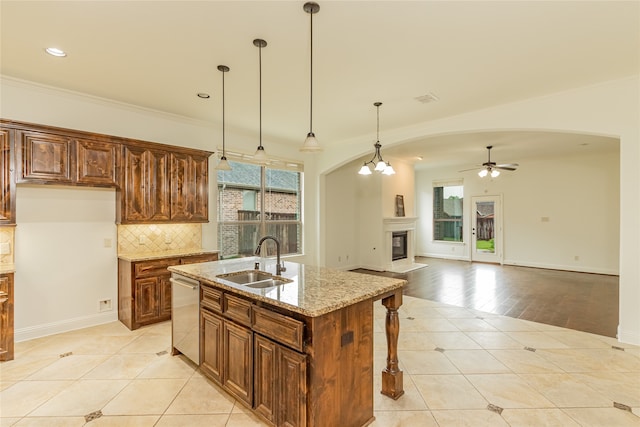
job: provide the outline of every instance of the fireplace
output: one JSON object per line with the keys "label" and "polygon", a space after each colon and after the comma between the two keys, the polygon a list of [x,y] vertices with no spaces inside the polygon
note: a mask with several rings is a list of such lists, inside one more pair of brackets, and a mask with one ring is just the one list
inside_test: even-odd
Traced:
{"label": "fireplace", "polygon": [[392,234],[392,261],[398,261],[396,260],[406,259],[408,255],[407,248],[408,231],[393,231]]}
{"label": "fireplace", "polygon": [[415,263],[415,234],[417,217],[392,217],[390,218],[383,218],[384,242],[383,264],[384,270],[394,272],[405,272],[424,265]]}

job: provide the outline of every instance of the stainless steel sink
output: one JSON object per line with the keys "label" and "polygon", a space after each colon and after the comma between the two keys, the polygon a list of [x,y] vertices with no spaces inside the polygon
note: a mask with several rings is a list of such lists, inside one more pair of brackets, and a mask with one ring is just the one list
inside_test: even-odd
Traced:
{"label": "stainless steel sink", "polygon": [[273,287],[292,282],[291,280],[276,276],[266,272],[254,270],[250,270],[248,271],[243,271],[218,275],[217,277],[224,280],[252,288],[262,288]]}

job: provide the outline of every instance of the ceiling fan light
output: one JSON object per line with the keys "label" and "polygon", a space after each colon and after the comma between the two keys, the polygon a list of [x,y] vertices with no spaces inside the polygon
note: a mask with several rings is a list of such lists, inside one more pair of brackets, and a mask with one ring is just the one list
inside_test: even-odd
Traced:
{"label": "ceiling fan light", "polygon": [[499,176],[500,175],[500,171],[494,169],[494,170],[491,171],[491,177],[494,178]]}
{"label": "ceiling fan light", "polygon": [[482,170],[478,172],[479,177],[483,178],[483,177],[487,176],[488,172],[486,169],[482,169]]}
{"label": "ceiling fan light", "polygon": [[372,172],[369,166],[365,163],[360,169],[358,173],[361,175],[371,175],[372,173]]}
{"label": "ceiling fan light", "polygon": [[313,132],[309,132],[304,142],[302,148],[301,146],[300,151],[305,152],[315,152],[322,151],[322,148],[315,137],[314,133]]}

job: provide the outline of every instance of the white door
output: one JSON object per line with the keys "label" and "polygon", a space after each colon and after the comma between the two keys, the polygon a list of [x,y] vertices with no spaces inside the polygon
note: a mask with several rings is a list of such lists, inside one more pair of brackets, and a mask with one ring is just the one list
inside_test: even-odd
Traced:
{"label": "white door", "polygon": [[474,261],[494,263],[502,263],[503,250],[502,249],[502,217],[501,196],[478,196],[472,197],[471,224],[471,260]]}

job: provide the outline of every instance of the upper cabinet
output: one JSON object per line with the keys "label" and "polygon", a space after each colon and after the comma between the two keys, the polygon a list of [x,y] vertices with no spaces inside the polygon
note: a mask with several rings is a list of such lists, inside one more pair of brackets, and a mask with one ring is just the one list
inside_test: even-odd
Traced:
{"label": "upper cabinet", "polygon": [[171,153],[171,218],[173,221],[188,222],[206,222],[208,219],[208,156],[204,155],[177,153]]}
{"label": "upper cabinet", "polygon": [[170,220],[169,166],[169,153],[142,147],[124,145],[123,150],[123,178],[122,187],[117,193],[118,202],[117,210],[118,222],[124,223],[145,222],[165,222]]}
{"label": "upper cabinet", "polygon": [[66,135],[62,133],[18,129],[16,133],[17,161],[18,173],[15,180],[19,183],[33,183],[111,187],[117,186],[117,169],[119,162],[120,144],[97,139],[81,138],[74,135]]}
{"label": "upper cabinet", "polygon": [[105,135],[0,119],[0,147],[2,151],[0,159],[0,225],[15,224],[15,184],[23,183],[109,187],[116,187],[116,223],[134,223],[208,222],[208,162],[211,152]]}
{"label": "upper cabinet", "polygon": [[208,222],[208,160],[211,153],[203,151],[183,149],[163,150],[143,145],[127,145],[123,145],[123,182],[118,192],[117,221],[121,223],[178,222]]}
{"label": "upper cabinet", "polygon": [[0,128],[0,219],[0,225],[15,224],[15,182],[13,178],[13,146],[12,142],[13,138],[13,130],[10,129]]}

